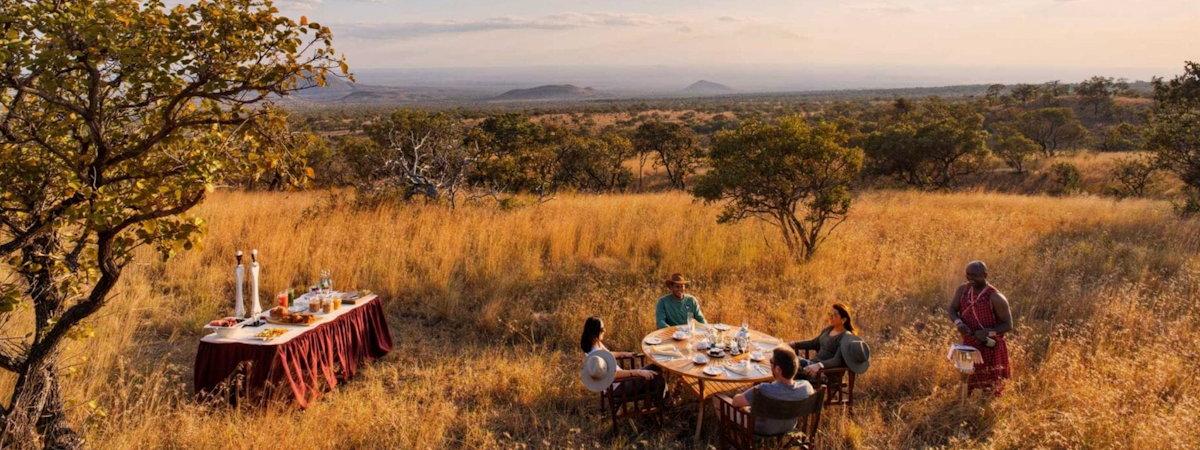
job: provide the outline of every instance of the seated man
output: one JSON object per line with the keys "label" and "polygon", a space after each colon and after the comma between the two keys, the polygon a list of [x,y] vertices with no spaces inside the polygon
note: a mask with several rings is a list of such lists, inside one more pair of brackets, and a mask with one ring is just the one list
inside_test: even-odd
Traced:
{"label": "seated man", "polygon": [[687,282],[681,273],[674,273],[665,282],[670,291],[670,293],[658,299],[655,312],[657,328],[662,328],[687,324],[689,319],[694,319],[700,323],[707,323],[701,311],[698,300],[694,296],[685,293]]}
{"label": "seated man", "polygon": [[[773,382],[760,384],[735,396],[732,401],[733,406],[741,408],[750,406],[755,403],[754,396],[762,396],[781,402],[799,402],[814,394],[815,390],[809,382],[804,380],[793,380],[798,368],[798,359],[796,353],[790,348],[781,346],[774,349],[771,360],[772,372],[774,378]],[[755,434],[767,436],[787,433],[795,429],[798,422],[798,417],[793,417],[789,419],[764,417],[770,415],[761,410],[755,419]]]}

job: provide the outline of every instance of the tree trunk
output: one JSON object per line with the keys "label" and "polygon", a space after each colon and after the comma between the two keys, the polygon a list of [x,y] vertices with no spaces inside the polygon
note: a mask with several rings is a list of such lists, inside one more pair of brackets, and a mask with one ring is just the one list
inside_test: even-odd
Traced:
{"label": "tree trunk", "polygon": [[0,448],[25,448],[72,449],[81,447],[82,439],[68,425],[59,381],[56,372],[56,357],[51,356],[42,360],[38,367],[30,367],[19,376],[10,400],[10,406],[0,441]]}

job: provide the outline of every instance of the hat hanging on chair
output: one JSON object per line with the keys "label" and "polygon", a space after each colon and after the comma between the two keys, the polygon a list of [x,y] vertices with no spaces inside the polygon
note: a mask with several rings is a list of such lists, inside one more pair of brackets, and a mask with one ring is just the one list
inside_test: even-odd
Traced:
{"label": "hat hanging on chair", "polygon": [[612,353],[604,349],[597,349],[587,354],[584,360],[581,371],[581,378],[584,385],[590,390],[594,392],[599,392],[608,388],[613,382],[618,364]]}
{"label": "hat hanging on chair", "polygon": [[846,366],[852,371],[857,374],[862,374],[869,368],[870,350],[868,344],[859,337],[849,333],[845,338],[841,340],[839,351]]}

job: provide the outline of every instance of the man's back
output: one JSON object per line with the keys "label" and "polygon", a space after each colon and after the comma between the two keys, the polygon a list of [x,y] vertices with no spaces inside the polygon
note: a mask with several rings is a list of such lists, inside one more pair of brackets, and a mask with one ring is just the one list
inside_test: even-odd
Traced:
{"label": "man's back", "polygon": [[[770,399],[787,402],[802,401],[814,394],[815,390],[809,382],[801,380],[789,383],[779,381],[761,384],[749,390],[744,394],[748,403],[754,405],[754,395],[762,395]],[[755,433],[762,435],[775,435],[789,432],[797,426],[798,418],[783,419],[769,418],[756,414],[752,407],[751,413],[756,415],[755,428]]]}

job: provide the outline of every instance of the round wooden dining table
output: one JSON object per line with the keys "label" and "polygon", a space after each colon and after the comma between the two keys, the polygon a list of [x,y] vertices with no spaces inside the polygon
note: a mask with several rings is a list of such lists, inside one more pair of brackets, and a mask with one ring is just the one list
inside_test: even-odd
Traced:
{"label": "round wooden dining table", "polygon": [[[706,351],[696,349],[710,327],[727,326],[722,324],[698,324],[699,332],[689,333],[686,339],[677,339],[673,337],[676,331],[687,330],[688,326],[667,327],[650,333],[642,339],[642,351],[647,356],[669,376],[678,376],[681,384],[697,395],[698,402],[695,439],[699,439],[702,428],[706,400],[713,395],[747,388],[755,384],[772,380],[769,361],[771,349],[783,343],[780,339],[752,329],[749,330],[750,350],[734,356],[726,352],[724,357],[716,358],[708,357],[708,363],[698,364],[693,361],[694,356],[703,354],[707,357]],[[748,362],[746,369],[740,373],[728,367],[743,360]],[[735,336],[739,329],[729,325],[727,330],[717,332],[729,337]],[[761,350],[763,359],[759,361],[752,361],[751,352]],[[706,367],[716,367],[715,372],[705,372]]]}

